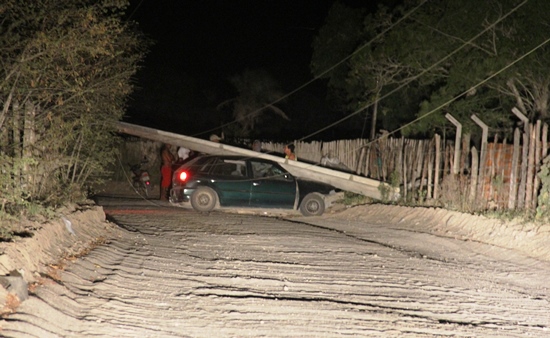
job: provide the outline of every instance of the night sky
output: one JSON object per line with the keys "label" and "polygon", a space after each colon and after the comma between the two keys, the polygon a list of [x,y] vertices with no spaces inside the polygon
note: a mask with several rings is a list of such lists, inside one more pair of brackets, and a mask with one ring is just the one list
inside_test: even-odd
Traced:
{"label": "night sky", "polygon": [[[215,105],[235,95],[228,81],[229,77],[241,73],[247,69],[266,69],[279,84],[283,92],[289,92],[312,79],[309,67],[312,51],[312,42],[335,0],[197,0],[193,1],[179,0],[132,0],[128,11],[131,20],[138,22],[140,30],[155,42],[136,78],[138,89],[129,104],[127,121],[188,135],[198,135],[222,123],[215,112]],[[285,110],[292,119],[292,125],[306,125],[312,128],[321,127],[331,122],[330,112],[325,103],[325,84],[317,81],[285,102]],[[300,137],[297,127],[290,137]]]}

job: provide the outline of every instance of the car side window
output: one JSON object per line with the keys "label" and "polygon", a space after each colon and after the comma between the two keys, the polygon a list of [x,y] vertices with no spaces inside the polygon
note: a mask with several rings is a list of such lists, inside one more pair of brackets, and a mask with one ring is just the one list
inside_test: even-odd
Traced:
{"label": "car side window", "polygon": [[212,165],[212,169],[211,173],[215,175],[222,176],[229,176],[236,177],[246,176],[246,167],[244,161],[232,160],[221,160]]}
{"label": "car side window", "polygon": [[223,162],[219,161],[216,161],[210,164],[211,169],[210,170],[210,174],[215,175],[223,175],[224,170],[223,166]]}
{"label": "car side window", "polygon": [[247,176],[246,163],[244,160],[232,160],[234,161],[229,161],[231,165],[231,170],[232,168],[231,174],[232,176],[245,177]]}
{"label": "car side window", "polygon": [[185,166],[191,168],[197,172],[206,173],[210,172],[212,167],[217,163],[216,159],[214,158],[203,158],[199,157],[199,158],[194,159],[187,163]]}
{"label": "car side window", "polygon": [[251,164],[254,178],[260,178],[267,177],[271,168],[272,168],[272,165],[264,162],[252,161],[251,160]]}
{"label": "car side window", "polygon": [[286,174],[288,173],[278,166],[274,164],[263,162],[255,161],[251,162],[253,173],[253,178],[264,178],[277,179],[286,180]]}
{"label": "car side window", "polygon": [[285,171],[280,168],[276,166],[273,166],[271,170],[272,170],[272,175],[280,178],[284,178],[285,174],[287,174],[286,171]]}

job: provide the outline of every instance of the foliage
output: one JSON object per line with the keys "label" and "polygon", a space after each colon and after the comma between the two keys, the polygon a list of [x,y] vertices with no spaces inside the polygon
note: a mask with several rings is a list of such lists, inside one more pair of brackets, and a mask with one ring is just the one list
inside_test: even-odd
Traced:
{"label": "foliage", "polygon": [[346,191],[344,191],[343,199],[342,199],[341,203],[347,206],[352,206],[364,204],[368,203],[371,199],[366,196]]}
{"label": "foliage", "polygon": [[254,132],[256,125],[266,118],[266,113],[271,112],[286,120],[290,120],[286,113],[273,103],[281,100],[283,95],[274,79],[266,72],[260,70],[246,70],[246,71],[231,78],[230,81],[238,93],[236,97],[225,101],[218,105],[218,111],[229,108],[234,120],[239,123],[231,131],[231,136],[240,138],[255,137]]}
{"label": "foliage", "polygon": [[320,30],[319,34],[313,41],[313,51],[312,60],[310,66],[312,73],[316,76],[327,79],[329,87],[335,92],[339,90],[343,90],[341,99],[345,98],[346,79],[349,68],[348,64],[341,61],[346,59],[359,45],[363,39],[363,35],[362,30],[357,28],[362,25],[362,21],[365,14],[365,10],[359,10],[348,7],[337,1],[330,10],[327,16],[325,24]]}
{"label": "foliage", "polygon": [[122,118],[126,103],[126,98],[133,88],[131,79],[144,55],[147,44],[129,22],[123,20],[124,9],[129,5],[127,0],[6,0],[0,6],[2,21],[0,25],[0,109],[0,152],[2,167],[0,179],[5,211],[16,212],[29,205],[43,204],[45,208],[58,206],[69,201],[78,201],[85,196],[86,188],[105,175],[106,168],[114,159],[116,140],[113,134],[115,122]]}
{"label": "foliage", "polygon": [[[548,47],[541,48],[510,68],[489,79],[547,39],[545,35],[548,19],[546,14],[550,9],[550,3],[542,1],[493,0],[480,2],[474,0],[451,2],[442,0],[428,1],[412,0],[394,8],[381,6],[374,14],[363,14],[361,25],[343,4],[335,4],[314,44],[311,70],[317,76],[323,67],[353,50],[353,56],[341,66],[325,75],[330,79],[329,85],[337,90],[341,101],[354,111],[372,107],[374,123],[400,121],[402,125],[420,119],[402,130],[406,135],[428,135],[446,130],[449,126],[444,114],[449,113],[463,123],[464,129],[477,128],[469,117],[475,113],[488,125],[505,133],[510,131],[516,118],[509,112],[514,105],[532,119],[550,120],[550,74],[544,69],[549,61]],[[345,21],[344,15],[349,15],[349,22],[340,29],[336,23]],[[350,34],[353,30],[347,25],[354,25],[356,33]],[[337,36],[346,37],[339,42]],[[382,117],[375,114],[382,111]],[[482,85],[474,87],[487,79]]]}
{"label": "foliage", "polygon": [[390,202],[395,200],[400,197],[399,194],[396,194],[396,190],[399,188],[400,180],[400,176],[398,171],[395,171],[390,174],[388,183],[382,183],[377,187],[381,195],[381,200],[384,202]]}
{"label": "foliage", "polygon": [[10,241],[16,234],[23,233],[22,228],[20,223],[21,217],[39,220],[46,219],[50,219],[54,216],[52,208],[45,206],[36,201],[32,201],[27,194],[26,186],[21,184],[14,184],[13,178],[18,176],[25,167],[30,165],[34,165],[36,161],[32,159],[16,159],[0,154],[0,190],[2,193],[0,196],[0,241]]}

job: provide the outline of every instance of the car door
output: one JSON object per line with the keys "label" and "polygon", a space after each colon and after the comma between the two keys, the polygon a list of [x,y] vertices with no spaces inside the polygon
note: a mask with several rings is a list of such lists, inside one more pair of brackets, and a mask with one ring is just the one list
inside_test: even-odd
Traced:
{"label": "car door", "polygon": [[223,158],[216,162],[210,173],[212,178],[210,181],[210,185],[212,185],[218,194],[219,201],[221,206],[249,206],[250,192],[252,184],[251,180],[247,176],[246,162],[244,160],[224,159]]}
{"label": "car door", "polygon": [[250,206],[254,207],[275,208],[294,208],[296,197],[297,186],[295,178],[287,172],[275,162],[265,161],[258,159],[250,159],[250,167],[252,174],[250,197]]}

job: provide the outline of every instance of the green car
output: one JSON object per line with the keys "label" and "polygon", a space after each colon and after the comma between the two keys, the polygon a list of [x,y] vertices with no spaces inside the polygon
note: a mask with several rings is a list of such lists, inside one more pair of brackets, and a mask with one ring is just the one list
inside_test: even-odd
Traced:
{"label": "green car", "polygon": [[264,159],[239,156],[206,155],[194,158],[175,170],[173,175],[170,202],[174,204],[189,202],[195,210],[203,212],[211,211],[217,207],[277,208],[299,210],[304,216],[317,216],[322,215],[325,209],[325,196],[336,191],[333,186],[324,183],[297,178],[292,175],[276,162]]}

